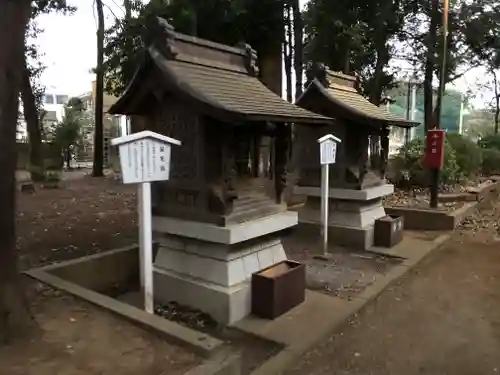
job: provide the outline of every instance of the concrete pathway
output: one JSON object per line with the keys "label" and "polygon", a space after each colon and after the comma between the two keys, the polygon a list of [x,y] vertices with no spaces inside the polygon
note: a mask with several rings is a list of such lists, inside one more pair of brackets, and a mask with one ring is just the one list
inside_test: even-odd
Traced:
{"label": "concrete pathway", "polygon": [[476,375],[500,373],[500,242],[498,238],[498,226],[500,211],[498,207],[481,213],[468,225],[457,232],[442,248],[437,250],[400,280],[398,284],[384,291],[377,300],[370,304],[329,339],[303,356],[286,374],[291,375],[404,375],[420,374],[429,375]]}

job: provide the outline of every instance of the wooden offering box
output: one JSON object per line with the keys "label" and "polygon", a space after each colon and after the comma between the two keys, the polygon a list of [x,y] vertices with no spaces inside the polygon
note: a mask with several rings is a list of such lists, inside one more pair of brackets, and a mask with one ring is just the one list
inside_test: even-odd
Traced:
{"label": "wooden offering box", "polygon": [[252,275],[252,313],[259,317],[267,319],[274,319],[300,304],[305,300],[305,266],[300,263],[286,260],[260,271]]}
{"label": "wooden offering box", "polygon": [[374,236],[374,246],[386,247],[390,248],[396,245],[401,242],[403,238],[404,220],[403,216],[388,215],[375,221]]}

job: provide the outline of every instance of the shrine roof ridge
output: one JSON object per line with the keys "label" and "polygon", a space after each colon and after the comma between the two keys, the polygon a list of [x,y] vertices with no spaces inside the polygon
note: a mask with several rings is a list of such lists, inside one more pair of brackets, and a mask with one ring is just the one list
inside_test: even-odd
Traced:
{"label": "shrine roof ridge", "polygon": [[327,68],[326,69],[326,73],[328,78],[341,78],[350,81],[356,82],[357,80],[358,79],[354,76],[345,74],[341,72],[339,72],[333,71]]}
{"label": "shrine roof ridge", "polygon": [[258,70],[256,65],[257,55],[256,51],[248,44],[241,42],[236,46],[231,46],[189,35],[177,32],[169,22],[163,18],[155,16],[148,20],[148,27],[149,31],[146,38],[146,46],[148,49],[153,47],[161,51],[165,58],[188,63],[257,76]]}
{"label": "shrine roof ridge", "polygon": [[287,101],[264,85],[258,78],[257,54],[248,44],[240,44],[241,47],[232,47],[175,32],[172,26],[163,19],[154,16],[148,23],[148,30],[146,40],[146,52],[132,79],[119,99],[108,111],[113,114],[142,114],[143,103],[153,97],[160,101],[163,94],[170,95],[188,103],[198,112],[221,120],[228,123],[258,122],[262,121],[329,124],[334,121],[329,117],[309,111]]}
{"label": "shrine roof ridge", "polygon": [[145,139],[154,139],[162,142],[180,146],[181,145],[181,141],[175,139],[170,137],[147,130],[122,136],[111,140],[111,144],[114,146],[130,143],[138,140]]}
{"label": "shrine roof ridge", "polygon": [[323,64],[316,64],[313,79],[304,92],[295,102],[299,105],[315,92],[323,96],[331,103],[334,108],[332,111],[337,113],[341,116],[350,116],[361,120],[374,122],[379,124],[384,123],[388,125],[402,127],[415,127],[421,123],[395,115],[380,107],[372,103],[356,90],[355,85],[356,77],[337,72],[332,71]]}

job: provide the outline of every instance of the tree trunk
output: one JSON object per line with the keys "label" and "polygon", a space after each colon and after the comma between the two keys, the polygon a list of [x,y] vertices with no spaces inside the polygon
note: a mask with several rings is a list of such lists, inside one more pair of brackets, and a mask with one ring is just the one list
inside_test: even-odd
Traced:
{"label": "tree trunk", "polygon": [[389,53],[388,49],[387,42],[382,36],[377,46],[377,59],[371,88],[369,98],[370,102],[377,106],[381,105],[382,93],[383,89],[382,85],[383,71],[384,67],[388,65],[389,59]]}
{"label": "tree trunk", "polygon": [[27,65],[26,58],[24,58],[21,86],[21,95],[29,142],[29,151],[30,171],[31,177],[33,181],[42,181],[44,177],[44,169],[42,151],[41,132],[38,112],[35,101],[36,101],[30,81],[30,72]]}
{"label": "tree trunk", "polygon": [[65,165],[66,163],[66,169],[69,170],[71,169],[71,149],[68,147],[63,150],[64,160]]}
{"label": "tree trunk", "polygon": [[498,134],[499,130],[499,125],[500,107],[500,96],[497,94],[495,99],[496,103],[495,115],[494,122],[495,126],[494,129],[494,133],[495,135]]}
{"label": "tree trunk", "polygon": [[132,8],[131,1],[129,0],[124,0],[123,3],[125,11],[125,18],[128,22],[131,19],[132,15]]}
{"label": "tree trunk", "polygon": [[96,74],[95,123],[94,145],[93,174],[94,177],[101,177],[104,175],[103,170],[103,98],[104,71],[103,67],[104,51],[104,22],[103,5],[102,0],[95,0],[98,19],[97,42],[97,61]]}
{"label": "tree trunk", "polygon": [[24,62],[24,48],[25,32],[30,15],[31,2],[28,0],[4,1],[0,2],[0,43],[2,47],[0,54],[0,150],[0,167],[2,171],[2,177],[0,181],[0,205],[2,209],[0,215],[0,341],[6,341],[29,331],[33,321],[30,316],[18,272],[18,259],[16,247],[15,216],[16,212],[15,203],[16,187],[15,176],[17,156],[16,149],[16,138],[19,98]]}
{"label": "tree trunk", "polygon": [[389,17],[391,17],[395,10],[394,7],[398,8],[399,4],[394,4],[393,1],[385,1],[383,5],[380,8],[380,13],[376,15],[377,22],[375,26],[374,34],[375,45],[377,57],[369,98],[370,102],[377,106],[381,104],[383,89],[384,68],[389,64],[390,55],[389,54],[389,36],[386,24]]}
{"label": "tree trunk", "polygon": [[[440,128],[441,118],[441,111],[443,98],[445,94],[445,89],[448,78],[447,75],[446,65],[447,53],[450,39],[448,33],[448,0],[444,0],[444,4],[442,26],[441,34],[443,39],[442,44],[442,50],[436,55],[441,57],[439,63],[440,67],[438,77],[439,81],[439,85],[434,114],[435,124],[433,125],[437,128]],[[441,14],[437,12],[436,17],[442,16]]]}
{"label": "tree trunk", "polygon": [[498,85],[498,81],[497,76],[495,71],[492,71],[494,82],[495,106],[494,127],[494,134],[498,134],[499,130],[499,126],[500,106],[500,95]]}
{"label": "tree trunk", "polygon": [[286,91],[287,101],[292,102],[293,98],[292,87],[292,66],[293,50],[292,46],[293,40],[292,33],[291,10],[290,6],[286,5],[285,10],[285,17],[286,37],[284,42],[284,46],[283,50],[285,71],[286,81]]}
{"label": "tree trunk", "polygon": [[293,11],[293,20],[294,46],[294,65],[296,81],[295,84],[295,98],[296,100],[302,95],[303,91],[303,58],[304,60],[303,51],[303,28],[302,15],[300,9],[300,5],[298,0],[292,0],[291,4]]}
{"label": "tree trunk", "polygon": [[440,14],[439,11],[439,0],[432,0],[432,3],[430,13],[430,22],[427,43],[427,53],[425,66],[423,87],[424,91],[424,113],[425,131],[435,127],[434,120],[435,122],[433,107],[433,90],[432,86],[435,63],[435,58],[437,35],[438,19]]}

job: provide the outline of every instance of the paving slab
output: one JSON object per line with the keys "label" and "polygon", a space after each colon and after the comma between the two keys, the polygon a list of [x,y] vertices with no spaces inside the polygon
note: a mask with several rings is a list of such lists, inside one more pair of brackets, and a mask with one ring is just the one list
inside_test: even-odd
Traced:
{"label": "paving slab", "polygon": [[[355,303],[340,298],[332,297],[318,292],[307,290],[305,302],[283,315],[273,320],[260,319],[254,316],[250,316],[234,324],[234,327],[244,331],[287,346],[293,346],[300,342],[314,342],[317,336],[321,336],[321,332],[328,331],[344,320],[351,310]],[[310,324],[303,324],[307,321]]]}
{"label": "paving slab", "polygon": [[438,236],[431,241],[427,241],[417,237],[409,236],[405,236],[401,242],[392,248],[380,247],[372,247],[366,251],[386,256],[402,258],[410,260],[418,259],[418,260],[444,241],[449,238],[450,233],[446,232]]}
{"label": "paving slab", "polygon": [[277,375],[282,373],[305,353],[318,344],[322,342],[340,327],[352,316],[381,294],[383,290],[407,273],[411,268],[440,246],[450,237],[450,233],[444,233],[431,240],[414,236],[407,236],[399,245],[392,249],[377,248],[371,249],[372,252],[386,256],[402,258],[403,262],[399,265],[394,266],[361,293],[350,299],[345,299],[309,290],[306,293],[306,298],[305,302],[282,316],[274,320],[266,320],[251,316],[236,323],[234,327],[246,332],[284,345],[284,349],[275,356],[265,362],[250,375]]}

